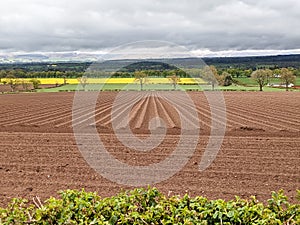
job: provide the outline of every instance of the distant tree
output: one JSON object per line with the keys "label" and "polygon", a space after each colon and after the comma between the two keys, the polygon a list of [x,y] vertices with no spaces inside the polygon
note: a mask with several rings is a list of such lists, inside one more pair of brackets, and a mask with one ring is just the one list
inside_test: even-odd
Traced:
{"label": "distant tree", "polygon": [[171,73],[175,74],[176,76],[181,78],[182,77],[186,77],[189,75],[186,73],[187,72],[181,69],[177,69],[175,70],[171,70]]}
{"label": "distant tree", "polygon": [[232,85],[233,81],[231,74],[227,73],[229,72],[224,71],[221,76],[220,78],[222,81],[222,85],[224,86],[228,86]]}
{"label": "distant tree", "polygon": [[0,73],[0,84],[2,82],[2,78],[5,78],[7,76],[7,72],[5,70],[1,70]]}
{"label": "distant tree", "polygon": [[200,78],[204,78],[204,69],[196,68],[188,68],[184,70],[185,75],[184,77]]}
{"label": "distant tree", "polygon": [[21,83],[23,90],[27,92],[29,88],[30,83],[26,80],[24,78],[23,80],[22,78]]}
{"label": "distant tree", "polygon": [[63,75],[62,77],[64,81],[64,85],[68,84],[67,83],[67,79],[66,75]]}
{"label": "distant tree", "polygon": [[212,90],[215,90],[215,87],[218,83],[220,79],[220,77],[216,68],[214,67],[216,66],[205,66],[202,71],[203,75],[203,79],[208,82],[212,86]]}
{"label": "distant tree", "polygon": [[13,70],[8,70],[6,74],[6,78],[16,78],[16,70],[11,69]]}
{"label": "distant tree", "polygon": [[263,87],[268,83],[269,79],[272,75],[272,71],[268,69],[257,69],[259,70],[255,70],[251,75],[251,78],[255,80],[258,84],[259,86],[259,90],[262,91],[263,91]]}
{"label": "distant tree", "polygon": [[280,75],[281,71],[281,69],[277,68],[275,70],[274,68],[273,74],[277,77]]}
{"label": "distant tree", "polygon": [[8,80],[7,82],[10,86],[12,92],[15,92],[16,87],[19,85],[19,82],[17,78],[12,74],[8,74],[6,77],[7,81]]}
{"label": "distant tree", "polygon": [[294,70],[294,74],[297,78],[298,77],[300,76],[300,69],[296,69]]}
{"label": "distant tree", "polygon": [[180,83],[180,77],[176,76],[176,74],[174,74],[172,75],[167,77],[173,86],[173,88],[175,91],[178,83],[179,81]]}
{"label": "distant tree", "polygon": [[84,90],[85,90],[87,83],[88,85],[88,80],[87,76],[83,76],[78,78],[77,79],[82,87],[83,89]]}
{"label": "distant tree", "polygon": [[54,71],[55,77],[58,78],[62,77],[63,76],[63,72],[59,71]]}
{"label": "distant tree", "polygon": [[147,73],[146,73],[143,71],[136,71],[134,72],[135,80],[137,80],[138,81],[140,85],[140,89],[141,91],[143,90],[143,86],[147,81]]}
{"label": "distant tree", "polygon": [[294,84],[296,81],[296,77],[293,72],[286,68],[282,68],[280,72],[280,80],[285,84],[286,90],[287,92],[288,90],[289,86],[292,82]]}
{"label": "distant tree", "polygon": [[26,74],[22,69],[18,69],[14,70],[14,76],[17,78],[23,78],[27,75]]}
{"label": "distant tree", "polygon": [[161,72],[161,76],[166,78],[168,75],[168,71],[164,70]]}
{"label": "distant tree", "polygon": [[34,89],[38,89],[40,84],[41,84],[41,81],[35,78],[32,79],[28,82],[31,82],[33,86]]}
{"label": "distant tree", "polygon": [[232,75],[232,77],[236,77],[237,78],[243,75],[244,71],[240,69],[236,68],[230,68],[225,71]]}
{"label": "distant tree", "polygon": [[253,71],[252,69],[246,69],[248,70],[244,70],[243,73],[244,77],[251,77],[251,75]]}

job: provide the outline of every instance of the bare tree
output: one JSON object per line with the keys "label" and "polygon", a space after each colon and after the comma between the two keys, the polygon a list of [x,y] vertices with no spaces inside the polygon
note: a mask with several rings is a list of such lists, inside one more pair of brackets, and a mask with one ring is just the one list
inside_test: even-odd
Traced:
{"label": "bare tree", "polygon": [[61,76],[63,77],[63,80],[65,86],[67,83],[67,79],[66,75]]}
{"label": "bare tree", "polygon": [[220,78],[220,75],[219,77],[218,72],[216,68],[214,67],[216,66],[205,66],[202,71],[204,80],[208,82],[212,86],[212,90],[215,90],[215,86],[217,85]]}
{"label": "bare tree", "polygon": [[281,73],[280,76],[281,81],[285,84],[286,90],[287,92],[289,87],[289,86],[292,82],[294,84],[296,81],[296,76],[294,76],[293,72],[286,68],[282,68],[280,72]]}
{"label": "bare tree", "polygon": [[259,70],[255,70],[251,75],[251,78],[255,80],[259,85],[259,90],[262,91],[263,91],[263,87],[268,83],[269,79],[272,75],[272,71],[268,69],[257,69]]}
{"label": "bare tree", "polygon": [[81,76],[83,77],[79,77],[78,80],[83,89],[84,90],[85,90],[87,83],[88,85],[88,80],[87,76]]}
{"label": "bare tree", "polygon": [[23,80],[22,78],[21,83],[23,90],[27,92],[29,88],[30,83],[26,80],[24,78]]}
{"label": "bare tree", "polygon": [[10,86],[12,92],[15,92],[16,87],[19,85],[19,81],[18,80],[14,75],[10,74],[9,73],[6,77],[8,80],[8,82],[7,82]]}
{"label": "bare tree", "polygon": [[174,74],[172,75],[167,77],[173,86],[173,88],[175,91],[178,83],[179,81],[180,83],[180,77],[176,76],[176,74]]}
{"label": "bare tree", "polygon": [[140,85],[140,89],[141,91],[143,90],[143,86],[147,81],[147,75],[148,77],[147,73],[146,73],[143,71],[136,71],[134,72],[135,80],[138,80]]}

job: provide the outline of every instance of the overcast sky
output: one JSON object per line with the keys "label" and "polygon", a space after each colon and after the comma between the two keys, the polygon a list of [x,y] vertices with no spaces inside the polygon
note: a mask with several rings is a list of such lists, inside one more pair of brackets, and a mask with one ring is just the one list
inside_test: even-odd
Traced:
{"label": "overcast sky", "polygon": [[87,52],[92,51],[106,51],[119,45],[130,42],[146,40],[160,40],[169,41],[184,46],[200,55],[205,53],[236,54],[249,54],[262,53],[271,54],[279,52],[285,52],[300,53],[300,0],[264,0],[260,1],[252,0],[163,0],[44,0],[0,0],[0,52],[46,52],[79,51]]}

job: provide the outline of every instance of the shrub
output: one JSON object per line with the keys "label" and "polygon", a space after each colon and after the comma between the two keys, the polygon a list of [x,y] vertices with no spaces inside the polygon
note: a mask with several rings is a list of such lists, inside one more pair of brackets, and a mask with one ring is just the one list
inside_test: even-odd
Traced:
{"label": "shrub", "polygon": [[[28,201],[23,199],[14,199],[8,204],[7,208],[0,208],[0,224],[204,224],[291,224],[300,224],[300,204],[290,204],[282,191],[272,193],[272,197],[266,205],[257,201],[254,196],[247,200],[236,197],[235,200],[226,201],[222,200],[210,200],[200,196],[192,198],[185,194],[182,198],[178,196],[167,197],[154,188],[145,189],[141,188],[126,192],[122,192],[115,196],[103,199],[95,193],[71,190],[67,190],[61,193],[61,199],[50,198],[45,201],[44,205],[38,201],[36,204],[28,204]],[[300,191],[298,191],[298,196],[300,199]]]}

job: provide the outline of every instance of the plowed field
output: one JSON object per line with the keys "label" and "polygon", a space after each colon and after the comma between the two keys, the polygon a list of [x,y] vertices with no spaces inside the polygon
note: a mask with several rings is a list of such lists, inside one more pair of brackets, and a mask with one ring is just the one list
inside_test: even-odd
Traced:
{"label": "plowed field", "polygon": [[[73,108],[74,93],[43,93],[0,95],[0,201],[0,205],[4,205],[13,197],[31,198],[36,195],[43,199],[57,195],[57,191],[65,189],[79,189],[84,188],[89,191],[96,191],[102,196],[114,195],[122,189],[133,189],[131,187],[115,183],[103,177],[92,169],[81,154],[76,143],[72,126],[72,110],[77,117],[73,122],[73,126],[82,126],[82,135],[92,142],[92,135],[85,126],[96,128],[103,143],[112,156],[125,164],[142,166],[158,163],[172,153],[173,148],[178,144],[182,127],[178,113],[167,99],[171,96],[177,100],[184,111],[190,105],[176,92],[170,92],[162,96],[159,92],[132,92],[115,106],[116,113],[112,116],[112,106],[118,92],[102,92],[95,106]],[[195,152],[183,169],[170,178],[154,185],[167,194],[180,194],[201,195],[211,198],[233,198],[236,194],[246,198],[254,194],[260,200],[265,200],[270,196],[270,192],[284,189],[286,194],[294,201],[296,189],[300,189],[300,94],[295,92],[280,93],[234,92],[224,93],[226,108],[216,107],[215,112],[226,112],[227,121],[222,121],[216,114],[215,118],[218,123],[226,125],[226,133],[220,150],[215,160],[205,171],[199,172],[199,165],[209,138],[212,113],[205,95],[201,92],[188,92],[197,109],[200,128],[200,134]],[[162,143],[149,152],[136,151],[124,146],[117,138],[112,127],[112,120],[122,120],[126,115],[126,110],[130,110],[129,125],[136,137],[144,139],[150,136],[148,128],[151,119],[160,116],[166,125],[167,133]],[[137,103],[130,109],[125,107],[134,100],[132,96],[139,96]],[[193,128],[193,118],[185,118],[188,127]],[[160,129],[162,121],[156,120],[153,126]],[[117,128],[123,130],[121,122]]]}

